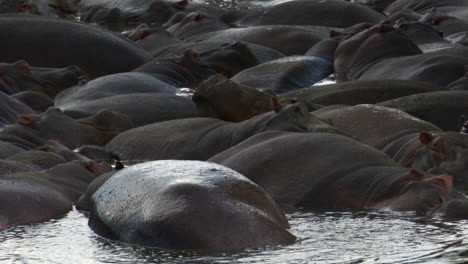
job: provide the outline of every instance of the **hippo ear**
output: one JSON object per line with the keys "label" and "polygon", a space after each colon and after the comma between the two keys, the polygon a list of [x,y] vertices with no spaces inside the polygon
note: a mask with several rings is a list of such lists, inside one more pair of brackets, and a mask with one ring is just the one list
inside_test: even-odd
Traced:
{"label": "hippo ear", "polygon": [[15,62],[15,65],[14,63],[15,68],[21,72],[26,73],[31,73],[31,70],[29,65],[26,61],[22,60],[18,60],[20,61]]}
{"label": "hippo ear", "polygon": [[172,4],[172,7],[177,10],[181,11],[185,9],[188,4],[188,1],[186,0],[180,0],[182,1],[178,1]]}
{"label": "hippo ear", "polygon": [[420,181],[424,179],[425,175],[420,171],[416,169],[411,169],[409,173],[409,180],[412,181]]}
{"label": "hippo ear", "polygon": [[31,127],[38,123],[40,119],[40,117],[35,115],[27,114],[17,115],[17,123],[27,126]]}
{"label": "hippo ear", "polygon": [[434,138],[435,137],[431,134],[427,132],[421,132],[419,136],[419,139],[422,144],[426,145],[430,143]]}
{"label": "hippo ear", "polygon": [[430,178],[429,182],[434,186],[444,189],[448,191],[452,189],[453,185],[453,177],[447,174],[443,174],[441,175],[440,175]]}
{"label": "hippo ear", "polygon": [[272,108],[275,113],[277,113],[282,109],[282,105],[279,102],[277,97],[271,97]]}

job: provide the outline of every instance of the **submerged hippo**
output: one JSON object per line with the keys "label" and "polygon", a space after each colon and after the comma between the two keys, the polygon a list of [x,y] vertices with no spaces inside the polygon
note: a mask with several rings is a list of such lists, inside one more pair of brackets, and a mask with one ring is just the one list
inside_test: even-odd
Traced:
{"label": "submerged hippo", "polygon": [[248,179],[232,170],[216,164],[206,162],[166,160],[142,163],[123,169],[109,178],[91,197],[91,207],[89,225],[98,234],[128,243],[172,249],[196,249],[212,251],[227,251],[238,250],[250,247],[260,247],[268,245],[287,244],[294,242],[296,238],[287,231],[288,224],[286,219],[272,199],[260,188]]}
{"label": "submerged hippo", "polygon": [[4,174],[0,176],[0,229],[12,225],[25,224],[37,222],[41,222],[60,217],[72,209],[72,204],[85,190],[88,184],[98,176],[92,169],[99,165],[93,162],[91,163],[76,161],[58,165],[47,170],[38,172],[27,172]]}
{"label": "submerged hippo", "polygon": [[393,160],[384,153],[349,138],[340,135],[327,133],[295,133],[273,131],[259,134],[213,157],[209,160],[229,167],[245,175],[263,188],[278,203],[315,210],[349,210],[390,209],[396,211],[412,211],[422,215],[430,215],[442,211],[449,201],[452,190],[452,177],[445,174],[434,176],[425,174],[417,170],[398,167]]}

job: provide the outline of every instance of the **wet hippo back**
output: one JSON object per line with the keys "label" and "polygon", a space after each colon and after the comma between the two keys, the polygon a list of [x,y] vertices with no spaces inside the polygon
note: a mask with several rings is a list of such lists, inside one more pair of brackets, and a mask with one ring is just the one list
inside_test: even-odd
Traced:
{"label": "wet hippo back", "polygon": [[[23,58],[33,66],[48,67],[65,67],[73,64],[79,66],[93,78],[104,75],[120,72],[129,71],[151,60],[151,55],[129,41],[110,32],[91,26],[63,20],[59,20],[27,15],[0,15],[0,29],[3,34],[8,37],[3,40],[0,45],[1,50],[0,61],[7,62],[13,62]],[[47,57],[43,52],[48,52]]]}

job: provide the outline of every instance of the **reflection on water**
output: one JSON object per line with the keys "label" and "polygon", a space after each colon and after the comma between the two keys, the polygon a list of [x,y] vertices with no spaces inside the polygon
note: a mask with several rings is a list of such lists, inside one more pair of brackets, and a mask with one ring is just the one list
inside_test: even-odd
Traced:
{"label": "reflection on water", "polygon": [[449,221],[437,218],[423,218],[408,214],[381,212],[353,213],[328,213],[292,212],[287,214],[291,226],[291,230],[299,239],[295,244],[261,249],[251,249],[235,254],[223,254],[209,255],[198,252],[172,251],[141,247],[107,240],[96,235],[88,228],[86,217],[77,211],[72,211],[63,218],[40,224],[11,227],[0,231],[0,263],[171,263],[422,263],[463,263],[468,256],[468,232],[467,221]]}

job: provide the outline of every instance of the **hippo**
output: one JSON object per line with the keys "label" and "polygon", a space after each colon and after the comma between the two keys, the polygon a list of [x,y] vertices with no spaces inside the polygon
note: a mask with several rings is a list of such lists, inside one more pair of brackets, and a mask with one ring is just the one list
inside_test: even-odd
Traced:
{"label": "hippo", "polygon": [[258,115],[250,119],[237,123],[228,122],[213,118],[187,118],[156,123],[132,129],[118,135],[106,145],[106,149],[117,156],[122,160],[145,160],[168,159],[205,160],[218,153],[240,142],[257,133],[270,130],[293,131],[303,132],[324,131],[336,132],[336,129],[310,115],[306,106],[300,103],[285,105],[281,108],[277,108],[273,111]]}
{"label": "hippo", "polygon": [[177,88],[160,80],[154,76],[146,73],[132,72],[125,73],[121,73],[113,74],[97,78],[83,85],[70,88],[67,89],[58,94],[54,101],[56,107],[68,107],[107,97],[126,94],[143,93],[160,93],[175,94],[179,91]]}
{"label": "hippo", "polygon": [[299,0],[294,1],[287,1],[283,3],[275,5],[266,9],[264,13],[258,20],[258,25],[304,25],[323,26],[339,28],[345,28],[360,23],[364,22],[376,24],[385,19],[383,15],[365,6],[350,2],[338,0],[317,1]]}
{"label": "hippo", "polygon": [[277,25],[271,26],[256,26],[245,28],[234,28],[211,32],[189,39],[191,41],[215,40],[220,41],[243,41],[271,48],[285,55],[302,55],[314,45],[323,39],[329,36],[330,30],[329,28],[324,27]]}
{"label": "hippo", "polygon": [[29,106],[2,92],[0,92],[0,129],[3,125],[14,123],[16,120],[17,115],[22,114],[34,114],[35,111],[29,107]]}
{"label": "hippo", "polygon": [[466,189],[468,167],[468,137],[458,132],[444,132],[434,131],[428,132],[424,131],[417,133],[411,133],[401,137],[397,137],[392,141],[388,142],[386,146],[382,149],[385,152],[397,162],[399,166],[411,168],[415,168],[432,173],[448,173],[454,177],[455,183],[459,189]]}
{"label": "hippo", "polygon": [[288,222],[272,199],[260,188],[248,179],[232,170],[213,163],[194,161],[163,160],[147,162],[122,169],[107,180],[91,197],[91,207],[89,215],[89,225],[97,234],[128,243],[169,249],[186,250],[200,250],[214,252],[238,251],[246,248],[261,247],[269,245],[289,244],[295,242],[295,237],[287,231]]}
{"label": "hippo", "polygon": [[[443,132],[440,128],[430,123],[410,115],[400,110],[392,108],[368,104],[360,104],[362,105],[336,107],[336,105],[322,108],[311,113],[317,117],[335,127],[342,133],[351,137],[361,142],[369,145],[377,149],[382,149],[388,143],[396,138],[412,133],[426,131],[432,131]],[[375,124],[379,124],[377,127]]]}
{"label": "hippo", "polygon": [[25,172],[6,174],[0,176],[0,213],[0,228],[4,228],[8,226],[41,222],[60,217],[72,209],[72,204],[84,191],[89,183],[98,176],[93,170],[99,164],[76,161],[58,165],[46,170],[38,172]]}
{"label": "hippo", "polygon": [[437,42],[445,42],[443,37],[443,33],[436,30],[433,26],[426,23],[418,22],[410,22],[403,18],[395,21],[395,27],[409,37],[415,44],[419,45]]}
{"label": "hippo", "polygon": [[74,15],[77,10],[75,5],[73,1],[67,0],[2,0],[0,3],[0,14],[13,13],[27,13],[50,17],[68,18]]}
{"label": "hippo", "polygon": [[279,99],[275,96],[244,85],[240,85],[222,75],[218,74],[205,81],[195,90],[192,99],[195,103],[197,108],[198,116],[203,117],[209,117],[218,118],[225,121],[238,122],[246,120],[259,114],[271,111],[279,104]]}
{"label": "hippo", "polygon": [[146,125],[156,122],[178,119],[183,118],[197,117],[195,104],[188,97],[162,93],[131,93],[106,97],[94,100],[86,101],[81,101],[80,104],[73,102],[60,108],[65,114],[73,118],[78,119],[92,116],[101,111],[108,110],[118,112],[126,116],[130,120],[134,127]]}
{"label": "hippo", "polygon": [[143,23],[155,26],[160,26],[166,22],[169,18],[177,12],[184,10],[189,3],[189,1],[185,0],[176,1],[172,3],[163,0],[151,1],[128,1],[124,0],[114,1],[101,0],[97,1],[91,0],[82,0],[77,3],[82,22],[98,24],[103,27],[106,27],[112,30],[122,31],[123,29]]}
{"label": "hippo", "polygon": [[87,74],[77,66],[72,65],[62,68],[53,68],[31,67],[25,60],[20,60],[13,63],[0,63],[1,79],[0,90],[8,94],[15,94],[26,91],[39,92],[43,93],[53,99],[58,93],[66,88],[86,82],[88,78]]}
{"label": "hippo", "polygon": [[[465,74],[464,67],[468,62],[468,58],[462,54],[466,54],[467,50],[455,47],[450,49],[425,53],[421,55],[421,51],[407,36],[393,28],[386,25],[377,25],[342,42],[337,48],[335,53],[336,57],[334,66],[336,75],[338,81],[354,80],[358,79],[363,80],[397,79],[423,81],[445,86],[458,79]],[[375,52],[369,53],[371,47]]]}
{"label": "hippo", "polygon": [[329,61],[319,57],[305,56],[288,56],[279,59],[258,65],[241,71],[231,78],[234,81],[240,84],[250,86],[262,91],[265,90],[270,90],[279,94],[311,86],[317,82],[324,79],[333,73],[333,64]]}
{"label": "hippo", "polygon": [[[87,73],[91,79],[101,76],[116,73],[129,71],[151,60],[152,56],[130,41],[105,30],[92,26],[74,22],[28,15],[7,14],[9,15],[0,15],[0,30],[9,37],[1,42],[0,47],[3,52],[0,57],[1,62],[12,62],[20,60],[24,60],[36,67],[52,67],[57,68],[75,65]],[[52,50],[55,52],[48,56],[43,56],[43,50]],[[29,45],[32,41],[36,45]]]}
{"label": "hippo", "polygon": [[45,111],[50,107],[54,106],[54,100],[44,93],[40,92],[29,91],[25,91],[23,92],[17,93],[13,95],[12,96],[12,97],[28,106],[33,110],[37,112],[43,112]]}
{"label": "hippo", "polygon": [[397,0],[386,8],[384,12],[390,14],[398,11],[404,9],[409,9],[422,14],[430,11],[431,9],[436,8],[438,12],[441,12],[461,19],[468,20],[468,3],[463,0],[401,0]]}
{"label": "hippo", "polygon": [[428,83],[416,81],[402,80],[368,80],[364,81],[358,80],[326,85],[314,86],[286,93],[280,95],[281,98],[292,100],[300,101],[304,103],[312,110],[317,104],[322,105],[332,105],[341,104],[345,105],[368,104],[374,104],[405,96],[421,93],[440,91],[442,87]]}
{"label": "hippo", "polygon": [[382,102],[378,103],[378,105],[399,109],[421,119],[434,124],[444,130],[449,131],[455,131],[459,130],[458,123],[458,119],[461,114],[468,116],[467,101],[468,103],[468,91],[462,90],[457,91],[440,91],[410,95]]}
{"label": "hippo", "polygon": [[210,32],[222,30],[230,28],[228,24],[217,17],[201,10],[194,12],[188,14],[182,19],[177,23],[165,29],[174,36],[182,40],[192,38],[196,36]]}
{"label": "hippo", "polygon": [[25,151],[26,150],[22,148],[13,143],[1,140],[0,141],[0,159],[4,159],[10,157],[10,156],[18,154]]}
{"label": "hippo", "polygon": [[91,117],[78,120],[75,120],[67,116],[59,108],[49,108],[46,112],[39,114],[23,114],[18,116],[18,123],[5,126],[0,132],[0,140],[11,143],[25,150],[29,150],[40,146],[50,139],[56,139],[69,148],[73,149],[80,146],[89,144],[100,145],[106,144],[110,139],[119,133],[134,126],[127,116],[107,110],[102,111]]}
{"label": "hippo", "polygon": [[452,177],[446,174],[436,175],[429,175],[419,170],[398,167],[389,156],[382,152],[342,135],[326,133],[299,133],[275,131],[258,134],[208,160],[231,168],[249,178],[263,188],[274,200],[280,204],[317,211],[358,211],[376,209],[389,209],[395,211],[410,211],[420,215],[433,215],[437,213],[442,213],[452,197]]}
{"label": "hippo", "polygon": [[217,71],[209,65],[200,60],[199,54],[192,50],[186,50],[184,54],[180,57],[156,59],[156,60],[147,63],[133,70],[133,72],[138,72],[150,74],[162,81],[176,87],[193,87],[197,85],[207,78],[217,73]]}
{"label": "hippo", "polygon": [[[226,58],[229,62],[229,64],[225,64],[223,68],[230,70],[228,71],[221,72],[230,78],[241,69],[253,66],[280,58],[285,56],[285,55],[271,48],[243,41],[226,41],[208,40],[206,41],[189,42],[179,43],[171,46],[157,54],[158,57],[168,57],[179,56],[189,49],[198,53],[202,61],[209,63],[214,59],[221,59]],[[237,71],[232,71],[233,67]]]}

